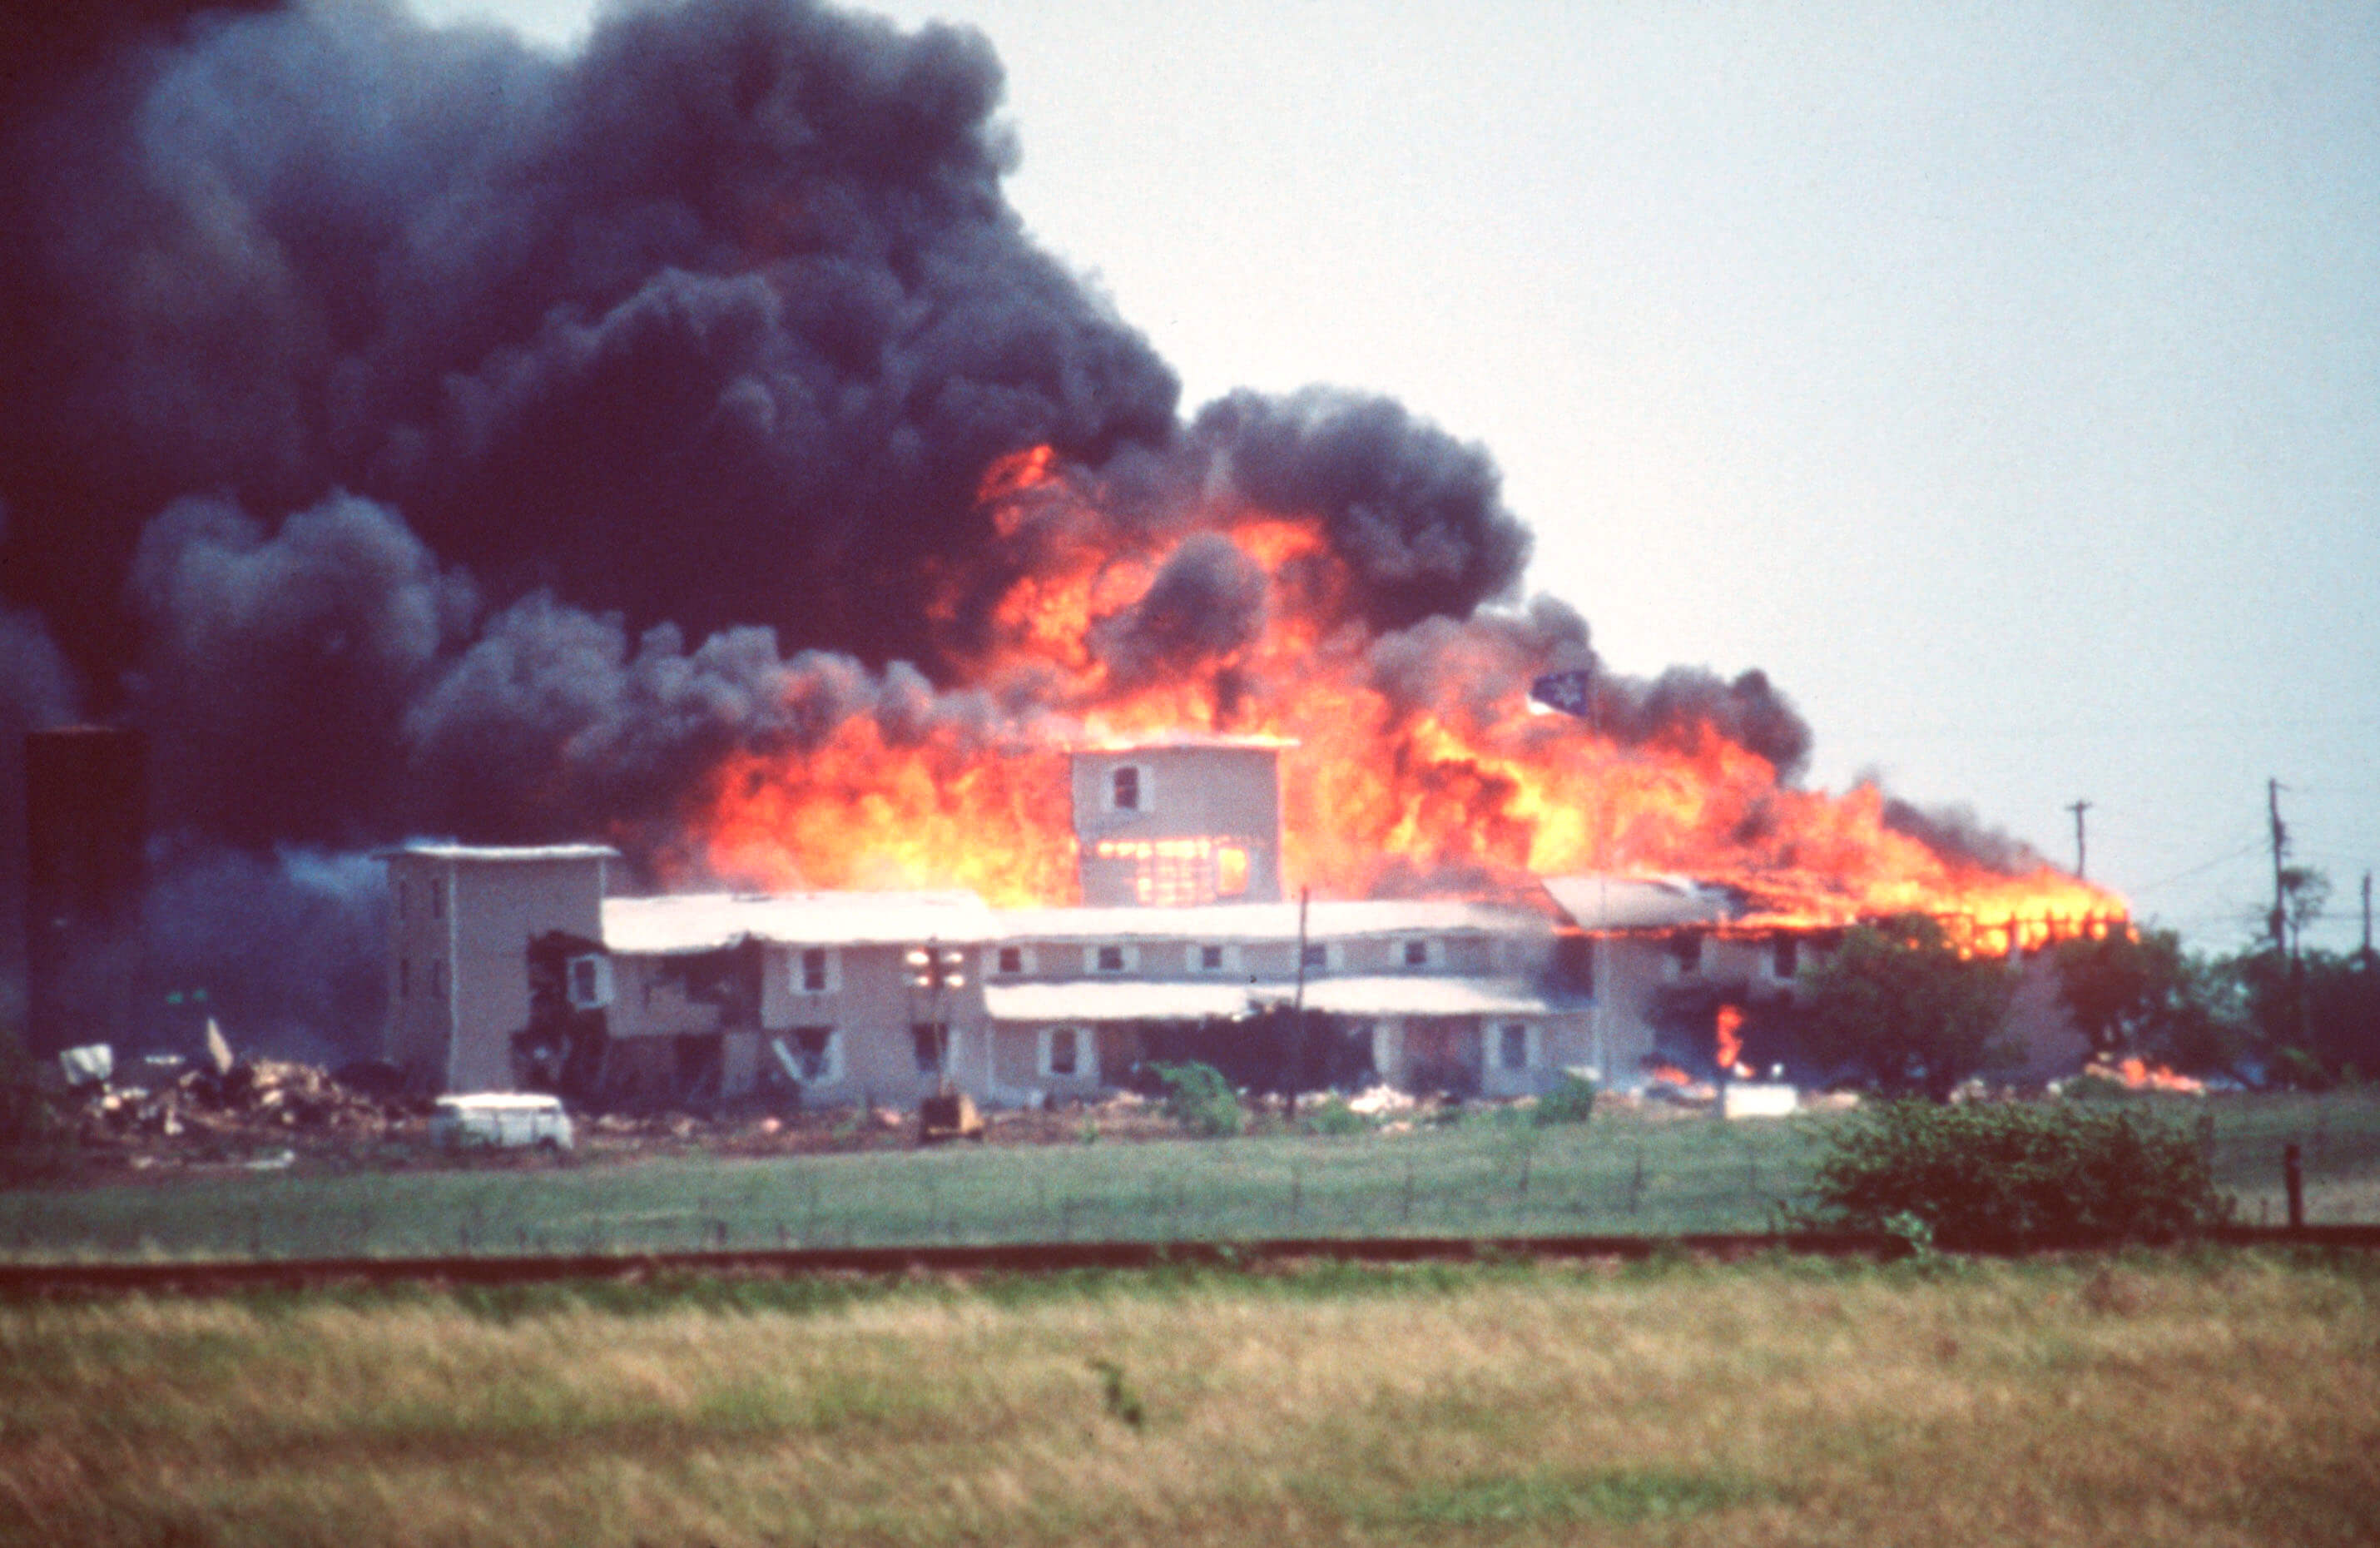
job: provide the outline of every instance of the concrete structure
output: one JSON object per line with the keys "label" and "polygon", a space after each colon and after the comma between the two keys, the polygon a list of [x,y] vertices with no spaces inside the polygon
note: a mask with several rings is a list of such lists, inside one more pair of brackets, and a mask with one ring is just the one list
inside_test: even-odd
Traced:
{"label": "concrete structure", "polygon": [[1273,738],[1203,737],[1119,744],[1075,750],[1072,758],[1072,792],[1082,901],[1088,907],[1193,906],[1230,901],[1266,902],[1282,898],[1278,754],[1288,744]]}
{"label": "concrete structure", "polygon": [[621,857],[604,845],[569,845],[522,848],[421,844],[384,852],[391,882],[388,1017],[382,1054],[423,1090],[456,1092],[516,1090],[513,1039],[531,1024],[531,944],[549,937],[577,941],[589,956],[600,953],[608,867]]}
{"label": "concrete structure", "polygon": [[[971,892],[615,898],[602,906],[602,941],[612,965],[606,1055],[596,1083],[618,1098],[654,1102],[781,1093],[815,1105],[873,1103],[907,1106],[935,1089],[945,1067],[961,1089],[980,1094],[987,1079],[982,999],[975,967],[981,946],[999,933],[994,912]],[[912,953],[930,953],[941,982],[919,986]]]}
{"label": "concrete structure", "polygon": [[53,1055],[73,1045],[105,1043],[123,1050],[139,1042],[146,965],[140,915],[146,884],[146,847],[150,822],[147,742],[139,732],[103,726],[76,726],[32,733],[25,738],[27,847],[26,944],[29,1050],[38,1056]]}
{"label": "concrete structure", "polygon": [[1740,894],[1683,879],[1558,877],[1498,904],[1454,900],[1280,901],[1276,745],[1207,741],[1102,749],[1076,755],[1073,779],[1086,894],[1111,902],[998,911],[965,891],[605,898],[609,849],[595,845],[514,850],[421,845],[393,852],[390,1056],[423,1086],[448,1091],[554,1089],[577,1098],[656,1106],[741,1099],[911,1106],[946,1081],[988,1107],[1095,1096],[1150,1064],[1197,1056],[1252,1084],[1370,1084],[1500,1097],[1544,1091],[1574,1068],[1625,1085],[1668,1065],[1693,1074],[1767,1075],[1793,1057],[1791,1008],[1800,970],[1830,948],[1838,933],[1762,918]]}

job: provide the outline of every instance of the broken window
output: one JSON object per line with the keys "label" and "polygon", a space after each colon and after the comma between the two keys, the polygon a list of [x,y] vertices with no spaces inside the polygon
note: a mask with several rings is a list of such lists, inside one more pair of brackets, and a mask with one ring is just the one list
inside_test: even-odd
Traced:
{"label": "broken window", "polygon": [[1096,971],[1106,973],[1119,973],[1127,970],[1128,961],[1126,948],[1119,945],[1098,945],[1095,952],[1094,966]]}
{"label": "broken window", "polygon": [[1682,975],[1694,974],[1701,970],[1703,960],[1704,937],[1699,932],[1685,932],[1672,937],[1669,943],[1678,972]]}
{"label": "broken window", "polygon": [[808,993],[820,993],[828,992],[832,986],[831,956],[827,948],[805,948],[799,956],[799,985],[801,992]]}
{"label": "broken window", "polygon": [[1223,946],[1217,945],[1205,945],[1198,947],[1198,967],[1203,971],[1220,971],[1225,968],[1225,952]]}
{"label": "broken window", "polygon": [[1004,976],[1021,975],[1025,971],[1023,948],[1018,946],[1002,946],[998,949],[996,971]]}
{"label": "broken window", "polygon": [[1427,965],[1429,958],[1428,943],[1425,940],[1406,940],[1402,945],[1402,961],[1406,967],[1423,967]]}
{"label": "broken window", "polygon": [[1142,800],[1143,795],[1141,770],[1133,764],[1115,768],[1111,774],[1112,808],[1120,811],[1138,811],[1143,810]]}
{"label": "broken window", "polygon": [[771,1042],[779,1066],[788,1079],[797,1084],[829,1084],[841,1079],[841,1049],[835,1028],[823,1026],[798,1027]]}

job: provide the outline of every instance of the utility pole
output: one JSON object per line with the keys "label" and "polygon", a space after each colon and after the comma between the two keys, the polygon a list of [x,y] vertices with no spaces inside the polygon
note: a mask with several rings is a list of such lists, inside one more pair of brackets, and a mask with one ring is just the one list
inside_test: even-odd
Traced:
{"label": "utility pole", "polygon": [[2094,803],[2086,799],[2079,799],[2066,808],[2074,815],[2077,850],[2077,862],[2075,872],[2078,879],[2087,879],[2087,856],[2084,815]]}
{"label": "utility pole", "polygon": [[1297,920],[1297,962],[1289,1052],[1284,1080],[1287,1115],[1293,1121],[1296,1116],[1298,1091],[1298,1072],[1305,1048],[1306,966],[1308,945],[1307,919],[1311,887],[1301,886]]}
{"label": "utility pole", "polygon": [[2374,952],[2372,932],[2373,873],[2367,870],[2362,879],[2362,936],[2361,959],[2367,971],[2374,964]]}
{"label": "utility pole", "polygon": [[2275,890],[2269,927],[2277,955],[2287,955],[2287,903],[2284,864],[2287,847],[2287,830],[2278,811],[2277,797],[2281,787],[2276,778],[2268,778],[2268,808]]}

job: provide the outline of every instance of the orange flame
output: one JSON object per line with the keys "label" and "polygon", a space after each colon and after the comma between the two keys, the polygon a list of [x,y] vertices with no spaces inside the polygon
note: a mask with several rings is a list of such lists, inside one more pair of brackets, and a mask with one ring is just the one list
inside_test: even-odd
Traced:
{"label": "orange flame", "polygon": [[2086,1066],[2082,1073],[2086,1077],[2113,1081],[2131,1091],[2154,1091],[2188,1093],[2203,1093],[2206,1089],[2204,1081],[2136,1056],[2117,1059],[2103,1055]]}
{"label": "orange flame", "polygon": [[[1769,762],[1700,721],[1630,746],[1579,719],[1537,711],[1526,696],[1550,649],[1516,617],[1434,618],[1393,635],[1365,620],[1350,574],[1317,518],[1209,497],[1189,512],[1116,518],[1085,475],[1040,446],[996,461],[980,481],[989,556],[939,569],[929,617],[977,711],[895,732],[860,714],[800,750],[736,753],[715,771],[698,825],[700,861],[713,873],[771,885],[963,884],[1001,904],[1069,902],[1075,895],[1065,747],[1188,729],[1264,734],[1294,741],[1282,757],[1283,878],[1331,896],[1407,888],[1490,890],[1564,872],[1682,873],[1739,888],[1755,909],[1739,927],[1832,926],[1905,910],[1939,916],[1969,950],[1996,953],[2105,929],[2126,913],[2120,898],[2042,864],[2019,876],[1938,853],[1885,823],[1882,793],[1866,784],[1840,796],[1782,785]],[[1175,652],[1156,670],[1120,671],[1099,643],[1129,616],[1186,540],[1209,532],[1226,537],[1263,576],[1262,627],[1250,637]]]}
{"label": "orange flame", "polygon": [[1721,1073],[1747,1077],[1752,1073],[1740,1062],[1743,1046],[1741,1030],[1744,1018],[1742,1010],[1733,1004],[1719,1006],[1716,1018],[1716,1063]]}

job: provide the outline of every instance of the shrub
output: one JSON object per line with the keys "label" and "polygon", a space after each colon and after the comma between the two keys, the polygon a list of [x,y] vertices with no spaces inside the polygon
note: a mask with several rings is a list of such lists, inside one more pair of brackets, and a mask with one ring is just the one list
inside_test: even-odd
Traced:
{"label": "shrub", "polygon": [[1811,1187],[1816,1206],[1796,1216],[1803,1225],[1926,1236],[1941,1249],[2173,1239],[2222,1221],[2229,1208],[2213,1187],[2206,1158],[2192,1136],[2146,1112],[2118,1105],[1971,1104],[1948,1107],[1924,1102],[1899,1102],[1871,1107],[1834,1129]]}
{"label": "shrub", "polygon": [[1594,1082],[1576,1075],[1565,1073],[1561,1083],[1540,1099],[1534,1110],[1535,1120],[1538,1125],[1584,1124],[1591,1117],[1598,1090]]}
{"label": "shrub", "polygon": [[1165,1091],[1163,1112],[1191,1133],[1207,1138],[1231,1137],[1244,1131],[1247,1116],[1232,1087],[1218,1069],[1208,1064],[1194,1063],[1153,1065],[1151,1071]]}
{"label": "shrub", "polygon": [[1369,1119],[1351,1108],[1343,1098],[1332,1095],[1321,1099],[1302,1110],[1301,1120],[1305,1130],[1316,1135],[1340,1137],[1369,1132],[1373,1126]]}

